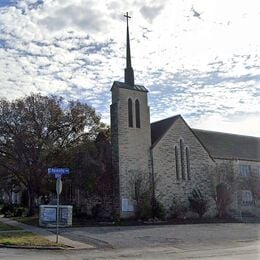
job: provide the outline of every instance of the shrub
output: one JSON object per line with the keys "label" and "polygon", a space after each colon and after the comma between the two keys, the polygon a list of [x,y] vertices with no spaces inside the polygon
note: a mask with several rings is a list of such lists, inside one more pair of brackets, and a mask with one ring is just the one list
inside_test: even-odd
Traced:
{"label": "shrub", "polygon": [[148,193],[143,196],[141,207],[141,218],[146,220],[149,219],[153,218],[164,219],[165,217],[165,210],[162,204],[155,198],[154,201]]}
{"label": "shrub", "polygon": [[140,210],[140,215],[141,219],[145,219],[146,220],[152,217],[152,209],[151,198],[148,192],[146,193],[144,193],[140,202],[140,206],[139,204]]}
{"label": "shrub", "polygon": [[14,217],[21,217],[25,211],[25,208],[23,207],[15,207],[14,212],[13,213]]}
{"label": "shrub", "polygon": [[192,211],[198,214],[201,219],[202,217],[205,213],[207,211],[208,203],[204,196],[202,194],[200,190],[198,189],[193,189],[193,190],[190,197],[188,198],[190,203],[190,207]]}
{"label": "shrub", "polygon": [[155,187],[152,187],[149,179],[146,174],[140,171],[134,171],[131,175],[130,181],[131,193],[132,200],[135,201],[135,218],[138,219],[143,219],[148,220],[146,219],[156,218],[163,219],[165,216],[165,211],[163,205],[156,199],[158,198],[153,198],[152,189]]}
{"label": "shrub", "polygon": [[162,203],[155,199],[153,212],[153,216],[159,219],[164,219],[165,217],[165,209]]}
{"label": "shrub", "polygon": [[7,215],[5,214],[8,212],[13,212],[14,210],[14,205],[9,203],[5,203],[2,208],[1,210],[1,214]]}
{"label": "shrub", "polygon": [[182,219],[185,215],[185,214],[188,210],[187,206],[184,205],[178,201],[174,198],[173,199],[172,204],[170,208],[170,217],[174,218],[178,218],[182,217]]}
{"label": "shrub", "polygon": [[4,204],[1,210],[1,214],[4,214],[5,217],[21,217],[25,211],[26,209],[26,208],[13,204],[7,203],[5,204]]}

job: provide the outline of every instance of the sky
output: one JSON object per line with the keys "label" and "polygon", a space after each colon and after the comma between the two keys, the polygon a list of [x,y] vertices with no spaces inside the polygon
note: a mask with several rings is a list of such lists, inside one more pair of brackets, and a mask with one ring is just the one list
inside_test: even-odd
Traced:
{"label": "sky", "polygon": [[180,113],[191,127],[240,134],[260,136],[260,37],[259,33],[260,15],[260,0],[156,0],[15,0],[0,0],[0,97],[12,100],[33,93],[62,96],[67,100],[78,100],[93,106],[102,117],[102,121],[109,124],[109,107],[111,103],[111,88],[113,81],[124,81],[126,32],[126,22],[123,15],[126,11],[132,17],[129,22],[130,30],[132,63],[135,73],[135,82],[146,87],[149,91],[151,123]]}

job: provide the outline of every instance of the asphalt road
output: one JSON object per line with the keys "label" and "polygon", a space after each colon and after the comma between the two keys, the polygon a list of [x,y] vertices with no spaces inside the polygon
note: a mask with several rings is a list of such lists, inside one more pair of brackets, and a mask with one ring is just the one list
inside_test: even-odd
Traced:
{"label": "asphalt road", "polygon": [[62,235],[83,242],[94,244],[98,248],[89,250],[46,251],[26,250],[0,248],[0,260],[14,259],[28,260],[35,259],[39,260],[62,259],[145,259],[209,259],[213,260],[218,259],[222,260],[225,259],[244,259],[249,260],[254,259],[260,259],[260,224],[204,224],[200,225],[186,225],[164,226],[126,227],[80,228],[62,229]]}
{"label": "asphalt road", "polygon": [[141,226],[119,227],[99,227],[75,228],[65,229],[61,230],[63,236],[83,242],[93,243],[101,247],[105,246],[117,249],[128,249],[163,247],[173,246],[182,249],[192,249],[198,245],[207,246],[207,244],[212,245],[220,245],[233,242],[244,243],[260,239],[260,224],[251,224],[237,223],[235,224],[205,224],[183,225],[159,225]]}

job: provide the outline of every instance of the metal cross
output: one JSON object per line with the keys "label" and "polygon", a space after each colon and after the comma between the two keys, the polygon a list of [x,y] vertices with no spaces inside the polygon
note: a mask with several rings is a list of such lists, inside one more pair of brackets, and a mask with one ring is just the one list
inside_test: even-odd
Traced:
{"label": "metal cross", "polygon": [[132,17],[128,15],[128,12],[125,13],[127,14],[123,16],[127,18],[127,27],[128,25],[128,19]]}

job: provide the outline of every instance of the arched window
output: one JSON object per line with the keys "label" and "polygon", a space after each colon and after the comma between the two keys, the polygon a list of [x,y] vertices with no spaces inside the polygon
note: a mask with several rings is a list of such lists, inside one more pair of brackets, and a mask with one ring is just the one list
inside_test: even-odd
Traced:
{"label": "arched window", "polygon": [[181,165],[181,171],[182,179],[185,180],[185,168],[184,164],[185,166],[184,161],[184,148],[183,141],[184,140],[180,139],[180,149]]}
{"label": "arched window", "polygon": [[179,170],[179,161],[178,148],[179,147],[175,146],[175,160],[176,174],[176,179],[179,180],[180,179]]}
{"label": "arched window", "polygon": [[128,100],[128,123],[129,127],[133,127],[133,114],[132,101],[130,97]]}
{"label": "arched window", "polygon": [[135,106],[136,120],[136,128],[140,128],[140,106],[138,98],[135,102]]}
{"label": "arched window", "polygon": [[187,147],[185,148],[186,158],[186,162],[187,176],[188,180],[192,179],[190,177],[190,163],[189,152],[189,148]]}

